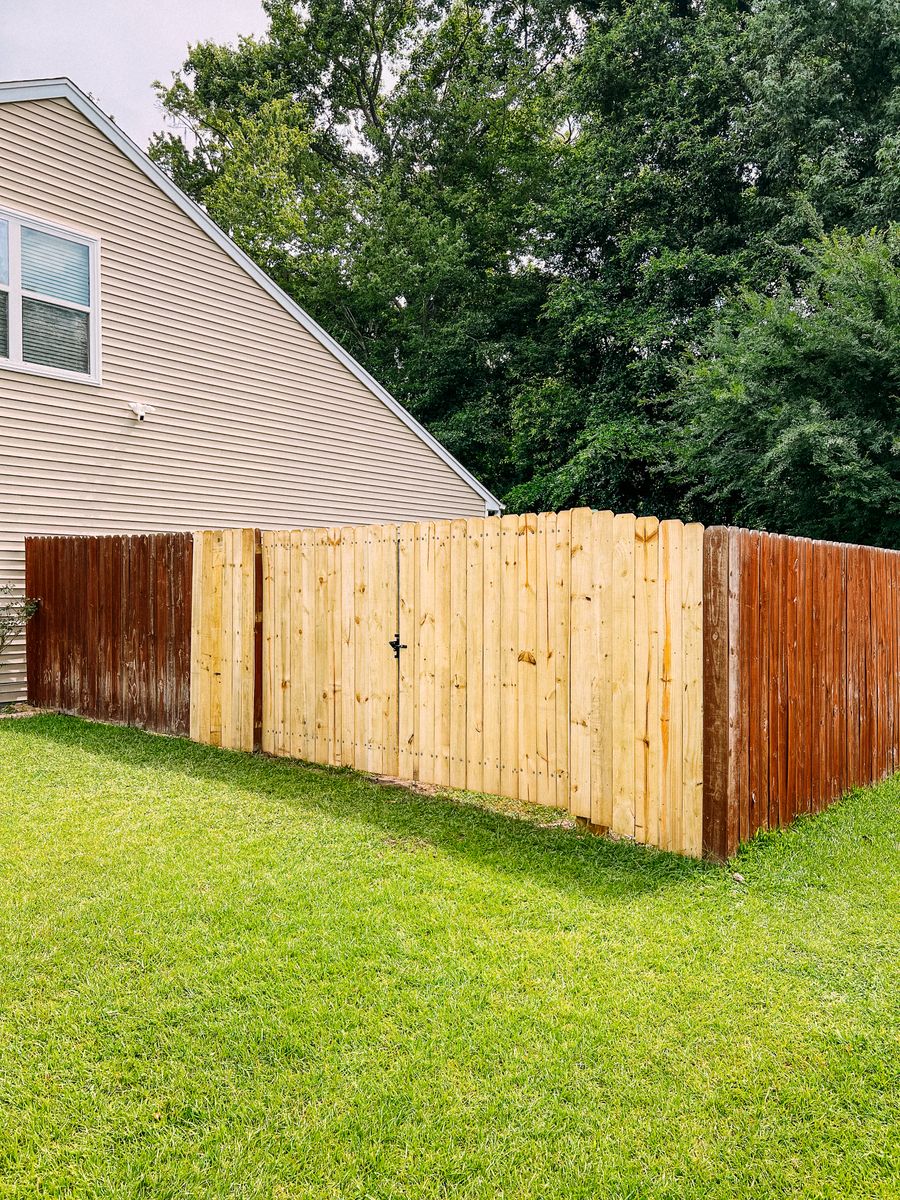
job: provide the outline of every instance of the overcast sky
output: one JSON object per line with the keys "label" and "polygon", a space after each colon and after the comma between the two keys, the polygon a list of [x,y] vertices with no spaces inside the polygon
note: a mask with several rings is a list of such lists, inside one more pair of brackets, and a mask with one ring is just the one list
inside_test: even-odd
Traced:
{"label": "overcast sky", "polygon": [[239,34],[261,34],[267,23],[259,0],[0,0],[0,81],[67,76],[96,101],[138,145],[145,149],[150,134],[163,127],[163,120],[151,85],[155,79],[167,81],[184,59],[188,44],[201,40],[236,41]]}

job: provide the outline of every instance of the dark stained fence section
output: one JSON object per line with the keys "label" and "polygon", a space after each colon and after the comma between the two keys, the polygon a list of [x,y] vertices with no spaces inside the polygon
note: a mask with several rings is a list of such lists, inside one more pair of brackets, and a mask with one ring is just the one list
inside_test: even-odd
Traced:
{"label": "dark stained fence section", "polygon": [[26,594],[40,599],[40,608],[27,629],[28,696],[32,704],[165,733],[189,733],[192,558],[192,535],[186,532],[149,535],[26,538]]}
{"label": "dark stained fence section", "polygon": [[704,592],[704,851],[713,857],[726,858],[758,831],[787,825],[798,815],[817,812],[854,787],[878,781],[900,768],[900,552],[717,527],[705,531]]}

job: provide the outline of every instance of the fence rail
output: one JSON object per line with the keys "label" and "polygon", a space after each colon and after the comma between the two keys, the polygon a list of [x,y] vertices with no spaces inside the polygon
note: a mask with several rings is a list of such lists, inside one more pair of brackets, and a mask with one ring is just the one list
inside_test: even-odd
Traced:
{"label": "fence rail", "polygon": [[900,552],[578,509],[556,514],[269,532],[247,529],[126,537],[28,538],[26,552],[27,588],[42,604],[28,631],[29,697],[35,704],[180,734],[216,745],[269,753],[563,807],[601,829],[685,854],[727,858],[742,840],[825,806],[851,788],[900,768]]}

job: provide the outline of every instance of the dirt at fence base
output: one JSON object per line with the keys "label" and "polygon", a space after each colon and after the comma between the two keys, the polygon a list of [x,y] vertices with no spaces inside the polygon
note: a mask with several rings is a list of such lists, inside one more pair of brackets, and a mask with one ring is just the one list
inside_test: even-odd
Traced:
{"label": "dirt at fence base", "polygon": [[24,702],[14,702],[7,704],[0,704],[0,719],[9,718],[21,718],[39,715],[46,710],[34,707]]}

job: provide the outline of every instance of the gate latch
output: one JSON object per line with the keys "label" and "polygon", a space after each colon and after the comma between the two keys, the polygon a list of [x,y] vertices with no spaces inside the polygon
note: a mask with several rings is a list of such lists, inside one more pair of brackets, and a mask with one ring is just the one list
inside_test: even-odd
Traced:
{"label": "gate latch", "polygon": [[389,644],[393,650],[395,658],[399,660],[400,650],[408,648],[406,645],[401,643],[399,631],[394,638],[389,641]]}

